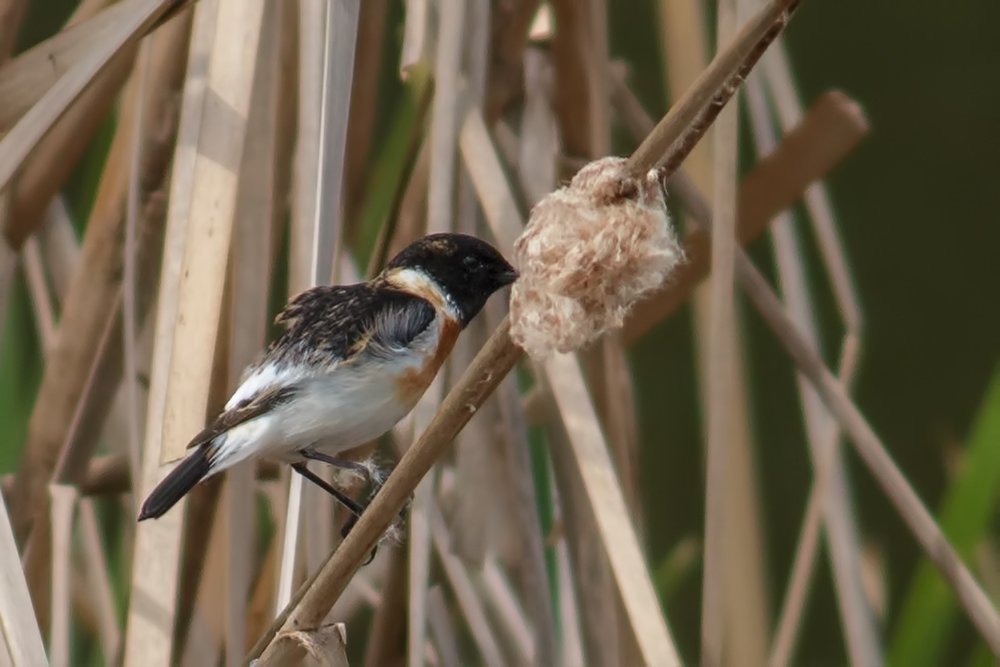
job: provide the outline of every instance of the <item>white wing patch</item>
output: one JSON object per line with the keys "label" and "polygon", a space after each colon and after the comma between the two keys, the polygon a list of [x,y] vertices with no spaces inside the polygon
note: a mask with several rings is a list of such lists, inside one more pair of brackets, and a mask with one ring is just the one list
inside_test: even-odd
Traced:
{"label": "white wing patch", "polygon": [[301,367],[269,363],[256,369],[247,377],[225,405],[226,410],[232,409],[240,403],[249,399],[267,389],[276,386],[288,386],[299,380],[304,379],[307,375]]}

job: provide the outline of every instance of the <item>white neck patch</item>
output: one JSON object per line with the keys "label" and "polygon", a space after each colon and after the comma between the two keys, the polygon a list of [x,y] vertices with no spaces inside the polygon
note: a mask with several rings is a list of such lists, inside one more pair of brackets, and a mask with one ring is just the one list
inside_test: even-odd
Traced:
{"label": "white neck patch", "polygon": [[445,310],[452,318],[459,319],[459,310],[448,294],[443,291],[436,281],[419,269],[409,268],[404,268],[393,272],[388,278],[389,283],[403,290],[427,299],[434,307]]}

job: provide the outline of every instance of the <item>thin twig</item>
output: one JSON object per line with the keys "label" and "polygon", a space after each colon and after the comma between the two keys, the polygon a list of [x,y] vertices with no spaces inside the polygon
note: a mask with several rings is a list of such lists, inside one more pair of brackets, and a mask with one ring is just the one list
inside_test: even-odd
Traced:
{"label": "thin twig", "polygon": [[667,174],[673,173],[712,123],[769,45],[783,31],[801,0],[772,0],[751,19],[731,44],[719,53],[698,79],[672,107],[629,159],[629,171],[638,176],[652,168],[660,168]]}

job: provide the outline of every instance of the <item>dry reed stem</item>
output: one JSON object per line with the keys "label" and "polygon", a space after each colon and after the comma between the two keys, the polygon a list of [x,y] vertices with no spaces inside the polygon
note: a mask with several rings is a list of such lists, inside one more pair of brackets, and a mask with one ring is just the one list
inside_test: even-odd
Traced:
{"label": "dry reed stem", "polygon": [[[322,143],[320,139],[322,122],[326,14],[327,4],[321,0],[301,0],[299,4],[298,51],[298,112],[293,176],[292,213],[290,236],[289,295],[295,295],[316,284],[314,280],[320,200],[320,170]],[[299,535],[301,530],[304,483],[301,476],[287,472],[282,477],[287,480],[287,500],[284,505],[285,515],[279,523],[279,536],[282,547],[274,600],[276,609],[284,608],[293,590],[296,560],[300,546]]]}
{"label": "dry reed stem", "polygon": [[487,76],[489,82],[483,102],[484,116],[491,124],[499,118],[507,107],[521,95],[523,86],[522,58],[528,41],[529,28],[540,4],[540,0],[515,0],[511,2],[495,3],[492,14],[490,46],[489,50],[490,60]]}
{"label": "dry reed stem", "polygon": [[364,198],[376,111],[384,42],[386,36],[388,0],[367,0],[361,4],[358,26],[358,43],[356,50],[349,116],[350,128],[347,139],[344,197],[345,222],[350,225],[346,239],[352,246],[358,232],[359,214]]}
{"label": "dry reed stem", "polygon": [[[775,216],[798,200],[811,183],[822,178],[855,147],[867,132],[867,123],[857,105],[841,93],[835,91],[822,94],[808,111],[801,124],[794,130],[787,133],[774,152],[763,158],[743,180],[739,195],[737,228],[740,242],[746,244],[757,238]],[[686,299],[692,288],[709,273],[710,242],[707,234],[700,229],[691,231],[685,238],[684,247],[688,261],[674,273],[668,286],[636,305],[627,318],[623,333],[627,343],[633,343],[670,314]],[[687,194],[691,187],[691,181],[684,171],[679,171],[668,184],[691,214],[695,215]],[[641,136],[642,131],[652,127],[652,122],[636,103],[629,104],[630,130],[634,135]]]}
{"label": "dry reed stem", "polygon": [[[734,103],[719,112],[714,128],[713,195],[712,269],[707,337],[707,370],[706,487],[703,560],[700,659],[701,667],[721,667],[724,651],[726,569],[724,556],[727,537],[727,499],[729,452],[732,438],[731,413],[735,408],[732,389],[736,359],[736,323],[734,280],[734,255],[736,240],[738,105]],[[736,0],[718,0],[718,44],[728,43],[737,30]]]}
{"label": "dry reed stem", "polygon": [[0,655],[0,661],[7,661],[14,667],[34,667],[48,665],[44,643],[32,609],[32,602],[19,558],[17,547],[4,499],[0,495]]}
{"label": "dry reed stem", "polygon": [[[269,0],[265,5],[262,27],[236,206],[236,218],[231,259],[232,283],[232,340],[230,348],[229,389],[237,386],[244,369],[251,363],[265,342],[272,258],[271,240],[273,227],[277,225],[277,206],[278,137],[280,53],[284,14],[275,0]],[[224,512],[228,528],[226,580],[226,625],[225,640],[227,665],[237,665],[246,643],[247,608],[250,583],[255,530],[254,465],[247,464],[233,468],[227,475]]]}
{"label": "dry reed stem", "polygon": [[289,638],[298,643],[305,650],[306,655],[302,663],[303,667],[348,667],[348,662],[346,654],[346,627],[342,622],[325,626],[313,631],[289,633]]}
{"label": "dry reed stem", "polygon": [[[823,497],[819,505],[810,498],[802,532],[802,540],[818,539],[818,533],[810,533],[813,520],[808,511],[822,506],[828,517],[828,536],[838,602],[852,665],[876,665],[882,662],[875,620],[864,593],[861,577],[860,550],[843,465],[838,455],[834,469],[821,468],[820,463],[828,458],[827,451],[839,446],[839,428],[805,378],[799,377],[798,381],[812,456],[818,470],[811,496],[820,488],[834,492]],[[818,339],[797,230],[790,215],[782,212],[772,225],[772,234],[782,294],[791,314],[813,344],[818,346]],[[815,543],[800,541],[799,547],[808,550],[801,559],[797,553],[786,599],[800,604],[784,607],[770,663],[787,663],[800,620],[816,547]],[[773,151],[777,142],[759,73],[755,72],[748,78],[746,92],[758,154],[765,155]],[[845,387],[849,386],[847,379],[853,375],[857,349],[857,331],[849,325],[842,345],[845,354],[837,375]],[[840,267],[846,276],[846,267],[841,253],[835,268]]]}
{"label": "dry reed stem", "polygon": [[[434,96],[427,143],[429,151],[429,174],[427,188],[426,233],[453,231],[455,222],[453,208],[455,192],[456,145],[462,57],[466,24],[465,2],[461,0],[444,0],[440,6],[434,62]],[[407,661],[408,667],[420,667],[423,663],[423,648],[426,641],[427,604],[426,595],[430,573],[430,553],[434,539],[431,513],[434,509],[435,476],[433,472],[422,480],[416,489],[409,519],[409,571]],[[443,375],[439,374],[413,411],[413,437],[419,437],[440,405],[444,382]]]}
{"label": "dry reed stem", "polygon": [[89,498],[81,497],[78,507],[78,524],[81,531],[88,586],[88,596],[93,602],[97,616],[97,631],[106,664],[116,664],[120,661],[122,645],[122,632],[117,618],[109,569],[99,526],[93,501]]}
{"label": "dry reed stem", "polygon": [[635,175],[641,175],[651,166],[661,168],[667,173],[673,173],[710,125],[766,49],[782,32],[801,0],[770,0],[745,26],[731,43],[724,50],[720,49],[711,63],[664,117],[631,156],[627,169]]}
{"label": "dry reed stem", "polygon": [[[403,650],[401,646],[407,631],[407,580],[408,566],[407,561],[408,549],[405,543],[398,546],[387,547],[388,553],[386,567],[387,571],[378,595],[380,600],[372,603],[376,609],[371,628],[370,638],[366,647],[364,666],[369,667],[380,667],[394,660],[399,662]],[[345,593],[330,612],[338,618],[349,618],[348,614],[340,612],[338,608],[348,596],[350,589],[360,579],[355,575]]]}
{"label": "dry reed stem", "polygon": [[451,552],[449,531],[433,497],[427,507],[430,529],[434,545],[452,590],[465,617],[467,626],[478,648],[482,664],[492,667],[502,667],[506,664],[488,621],[477,591],[462,561]]}
{"label": "dry reed stem", "polygon": [[50,664],[54,667],[69,667],[71,651],[71,599],[72,539],[73,521],[78,495],[75,488],[69,485],[51,484],[49,488],[52,517],[50,523],[52,531],[52,580],[51,621],[49,646]]}
{"label": "dry reed stem", "polygon": [[[136,49],[134,45],[122,50],[59,119],[23,165],[10,193],[10,209],[3,223],[4,235],[15,247],[19,247],[41,222],[46,207],[62,186],[113,104],[130,73]],[[84,0],[66,25],[71,26],[95,15],[107,5],[107,0]]]}
{"label": "dry reed stem", "polygon": [[520,404],[520,396],[515,378],[505,378],[497,391],[499,411],[506,439],[506,465],[510,468],[507,477],[513,481],[512,495],[515,499],[513,514],[515,525],[520,528],[522,560],[520,567],[521,590],[532,621],[532,655],[539,664],[554,664],[558,657],[556,628],[541,525],[537,510],[538,504],[530,456],[530,444],[527,438],[528,426]]}
{"label": "dry reed stem", "polygon": [[[433,538],[430,520],[430,512],[434,502],[436,469],[432,467],[416,486],[407,521],[409,530],[408,541],[409,552],[408,557],[407,630],[407,667],[420,667],[423,663],[423,647],[426,641],[427,622],[426,593],[430,577],[431,557]],[[423,434],[440,404],[444,382],[443,375],[439,374],[419,401],[412,412],[412,435],[402,442],[413,442]]]}
{"label": "dry reed stem", "polygon": [[[206,97],[209,56],[216,31],[218,0],[201,0],[195,10],[179,124],[177,146],[172,167],[170,201],[167,218],[167,230],[163,256],[150,380],[142,479],[137,481],[135,491],[143,495],[160,481],[165,473],[159,465],[167,396],[167,387],[173,350],[174,323],[177,316],[181,270],[187,233],[195,166],[204,116],[202,112]],[[129,608],[123,664],[127,667],[170,664],[177,589],[177,570],[180,537],[186,501],[182,500],[174,511],[155,522],[144,522],[135,528],[131,603]]]}
{"label": "dry reed stem", "polygon": [[[725,584],[723,592],[724,645],[748,667],[764,667],[768,637],[768,605],[766,587],[766,555],[760,530],[760,497],[753,459],[753,448],[742,350],[738,321],[726,344],[733,361],[730,367],[729,387],[730,419],[725,508],[723,512],[727,528],[722,558]],[[703,3],[696,0],[661,0],[658,5],[660,9],[661,35],[669,87],[675,99],[692,85],[709,61],[708,33]],[[693,318],[696,357],[700,377],[707,378],[711,354],[707,349],[711,312],[710,292],[713,288],[709,278],[706,283],[694,289]],[[685,168],[704,193],[713,193],[713,129],[709,131],[685,162]],[[708,382],[701,382],[699,396],[702,406],[709,402]],[[689,232],[693,227],[681,215],[681,222]],[[647,130],[635,136],[638,142],[646,135]]]}
{"label": "dry reed stem", "polygon": [[460,667],[462,663],[458,649],[455,631],[452,625],[450,616],[440,586],[434,585],[428,592],[428,614],[429,626],[440,661],[441,667]]}
{"label": "dry reed stem", "polygon": [[0,108],[0,136],[6,134],[28,110],[38,102],[52,86],[82,58],[90,52],[101,39],[106,39],[116,23],[126,19],[132,10],[128,3],[122,3],[92,17],[85,14],[53,36],[19,55],[16,59],[0,67],[0,98],[5,102]]}
{"label": "dry reed stem", "polygon": [[0,190],[5,189],[31,153],[59,119],[118,53],[132,46],[156,21],[170,9],[170,4],[177,0],[127,0],[128,13],[113,25],[108,31],[95,38],[96,45],[82,57],[25,113],[11,130],[0,141]]}
{"label": "dry reed stem", "polygon": [[[515,593],[500,566],[494,559],[488,559],[484,564],[479,577],[484,596],[493,609],[508,638],[508,642],[514,649],[518,664],[524,665],[539,664],[555,664],[555,662],[545,663],[535,658],[534,639],[533,632],[528,619],[520,607]],[[432,630],[434,620],[432,614],[431,618]]]}

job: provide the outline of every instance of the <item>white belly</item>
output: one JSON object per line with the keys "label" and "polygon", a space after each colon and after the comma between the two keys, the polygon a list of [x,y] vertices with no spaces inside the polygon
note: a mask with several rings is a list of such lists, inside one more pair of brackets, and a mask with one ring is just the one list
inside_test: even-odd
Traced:
{"label": "white belly", "polygon": [[212,466],[214,472],[231,466],[247,458],[260,457],[289,462],[301,461],[299,450],[311,446],[332,455],[368,442],[387,432],[411,410],[414,404],[404,404],[400,397],[396,379],[408,369],[418,369],[423,365],[426,354],[437,343],[436,327],[420,337],[408,351],[401,351],[389,361],[368,360],[361,364],[352,363],[336,366],[323,373],[305,376],[302,369],[263,367],[245,380],[229,401],[228,408],[266,388],[278,384],[293,384],[300,387],[293,398],[266,414],[234,427],[216,442],[219,449]]}

